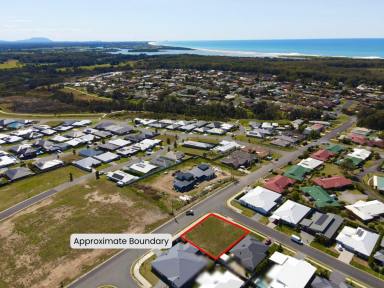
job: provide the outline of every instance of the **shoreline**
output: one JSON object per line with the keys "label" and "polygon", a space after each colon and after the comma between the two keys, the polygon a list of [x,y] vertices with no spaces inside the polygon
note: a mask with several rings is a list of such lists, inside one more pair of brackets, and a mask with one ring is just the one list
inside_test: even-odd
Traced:
{"label": "shoreline", "polygon": [[[304,59],[307,58],[341,58],[350,59],[373,60],[384,60],[384,56],[356,56],[334,55],[326,55],[306,53],[292,52],[265,52],[253,51],[237,50],[219,49],[215,49],[195,47],[188,47],[180,45],[176,46],[173,46],[172,43],[168,44],[165,42],[150,41],[152,42],[147,42],[148,45],[155,46],[171,47],[173,49],[167,50],[167,52],[176,51],[183,51],[174,49],[180,47],[191,49],[189,54],[199,55],[206,56],[216,56],[239,57],[266,58],[289,58],[287,59],[298,58]],[[181,53],[168,53],[171,54],[183,54]]]}

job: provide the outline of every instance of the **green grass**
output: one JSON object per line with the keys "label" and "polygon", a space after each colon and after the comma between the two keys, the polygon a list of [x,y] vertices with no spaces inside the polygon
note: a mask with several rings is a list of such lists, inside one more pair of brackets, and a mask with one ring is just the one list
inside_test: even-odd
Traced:
{"label": "green grass", "polygon": [[298,232],[293,228],[283,224],[279,225],[278,224],[275,228],[276,230],[281,232],[290,236],[293,234],[298,235],[296,236],[300,236],[299,232]]}
{"label": "green grass", "polygon": [[89,100],[98,101],[109,102],[113,100],[111,98],[103,97],[93,93],[90,93],[84,90],[77,88],[69,87],[65,87],[62,89],[60,89],[64,92],[73,94],[75,98],[75,100]]}
{"label": "green grass", "polygon": [[244,230],[241,229],[216,217],[211,215],[209,216],[202,222],[196,226],[190,231],[185,234],[185,238],[192,242],[209,253],[214,256],[218,256],[227,248],[233,243],[244,235]]}
{"label": "green grass", "polygon": [[350,262],[350,266],[351,265],[354,267],[366,272],[382,280],[384,279],[384,275],[377,272],[373,270],[368,266],[366,266],[360,263],[355,260],[353,260]]}
{"label": "green grass", "polygon": [[333,257],[337,258],[340,255],[337,252],[327,247],[316,241],[312,241],[310,245],[312,247],[322,251]]}
{"label": "green grass", "polygon": [[17,60],[8,60],[2,63],[0,63],[0,70],[5,69],[11,69],[23,67],[24,65]]}
{"label": "green grass", "polygon": [[343,176],[343,172],[341,168],[338,165],[330,163],[325,163],[324,167],[321,171],[320,169],[320,175],[324,174],[327,178],[330,174],[330,176],[337,176],[335,175]]}
{"label": "green grass", "polygon": [[83,171],[72,166],[67,166],[55,170],[29,177],[9,184],[0,188],[0,211],[8,208],[20,202],[40,193],[55,187],[61,184],[69,181],[69,173],[72,173],[73,177],[76,178],[81,176],[85,174]]}
{"label": "green grass", "polygon": [[238,202],[235,199],[231,201],[231,205],[238,209],[242,211],[241,213],[245,216],[249,217],[253,217],[256,213],[252,210],[246,207],[245,207]]}
{"label": "green grass", "polygon": [[159,280],[157,276],[152,272],[151,267],[152,262],[156,259],[156,255],[153,255],[144,262],[140,267],[139,271],[142,276],[150,283],[154,286],[158,283]]}

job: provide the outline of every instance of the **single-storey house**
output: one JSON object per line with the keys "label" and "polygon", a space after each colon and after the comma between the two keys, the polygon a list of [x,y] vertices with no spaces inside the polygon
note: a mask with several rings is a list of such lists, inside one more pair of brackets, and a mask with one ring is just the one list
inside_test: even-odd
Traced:
{"label": "single-storey house", "polygon": [[281,221],[286,224],[293,226],[295,226],[305,217],[310,213],[312,209],[299,203],[295,202],[291,200],[288,200],[281,205],[278,209],[274,211],[271,217],[272,220],[276,220]]}
{"label": "single-storey house", "polygon": [[343,219],[341,216],[331,213],[326,213],[326,214],[319,212],[314,212],[310,217],[302,219],[299,224],[302,229],[312,234],[317,235],[324,237],[329,240],[331,240],[335,237],[337,232],[343,223]]}
{"label": "single-storey house", "polygon": [[263,186],[268,189],[278,193],[284,193],[285,189],[289,186],[294,184],[296,182],[295,180],[285,176],[281,175],[277,175],[274,177],[266,180]]}
{"label": "single-storey house", "polygon": [[238,200],[242,205],[264,215],[267,215],[278,203],[281,198],[281,194],[275,192],[259,186],[249,191],[243,196]]}
{"label": "single-storey house", "polygon": [[4,176],[10,180],[11,181],[16,181],[34,174],[31,170],[25,167],[20,167],[13,169],[7,169],[9,170],[5,171]]}
{"label": "single-storey house", "polygon": [[196,278],[206,267],[208,263],[204,256],[198,255],[198,249],[189,244],[178,243],[170,249],[159,256],[152,263],[152,271],[164,282],[170,287],[175,288],[185,288],[191,286]]}
{"label": "single-storey house", "polygon": [[331,176],[333,177],[321,178],[314,178],[312,181],[317,185],[325,189],[339,189],[347,187],[352,185],[353,184],[351,180],[342,176]]}
{"label": "single-storey house", "polygon": [[269,246],[268,246],[252,237],[248,235],[232,248],[229,252],[235,259],[240,265],[250,272],[254,271],[257,265],[266,258]]}
{"label": "single-storey house", "polygon": [[99,166],[102,162],[96,159],[91,157],[87,157],[80,160],[74,161],[71,163],[75,166],[86,171],[91,172],[93,168]]}
{"label": "single-storey house", "polygon": [[376,233],[374,233],[359,227],[355,228],[348,226],[344,226],[340,233],[336,238],[336,242],[342,245],[344,248],[361,257],[367,259],[372,253],[380,236]]}

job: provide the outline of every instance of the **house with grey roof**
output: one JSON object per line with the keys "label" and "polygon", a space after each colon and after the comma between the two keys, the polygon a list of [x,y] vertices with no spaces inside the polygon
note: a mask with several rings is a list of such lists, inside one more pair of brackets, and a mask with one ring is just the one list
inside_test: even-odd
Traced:
{"label": "house with grey roof", "polygon": [[190,287],[193,283],[196,277],[204,270],[207,265],[207,261],[206,258],[199,254],[198,249],[189,244],[178,243],[160,256],[152,262],[152,271],[164,282],[170,287],[175,288],[183,288]]}
{"label": "house with grey roof", "polygon": [[249,167],[254,163],[257,161],[257,156],[254,154],[249,153],[241,150],[237,150],[232,152],[232,153],[221,160],[222,163],[230,166],[236,169],[240,168],[241,166],[245,167]]}
{"label": "house with grey roof", "polygon": [[263,243],[248,235],[243,239],[235,246],[230,250],[230,254],[234,257],[236,261],[248,271],[250,272],[254,270],[259,263],[266,258],[268,249],[269,247]]}
{"label": "house with grey roof", "polygon": [[105,153],[92,157],[104,163],[109,163],[116,160],[120,159],[120,156],[114,153],[109,152],[105,152]]}
{"label": "house with grey roof", "polygon": [[86,157],[88,158],[83,158],[83,159],[72,162],[73,165],[79,168],[89,172],[92,172],[92,168],[95,167],[99,166],[101,163],[102,162],[98,160],[91,157]]}
{"label": "house with grey roof", "polygon": [[12,169],[8,169],[4,174],[4,176],[8,178],[11,181],[16,181],[34,174],[31,170],[25,167],[17,167],[19,168]]}
{"label": "house with grey roof", "polygon": [[302,229],[312,234],[318,235],[324,237],[329,241],[335,237],[337,232],[343,223],[343,219],[341,216],[331,213],[326,213],[326,214],[319,212],[315,212],[309,217],[302,220],[299,224]]}
{"label": "house with grey roof", "polygon": [[204,163],[196,166],[189,171],[198,181],[203,181],[210,180],[216,177],[215,173],[211,167],[207,164],[205,164]]}

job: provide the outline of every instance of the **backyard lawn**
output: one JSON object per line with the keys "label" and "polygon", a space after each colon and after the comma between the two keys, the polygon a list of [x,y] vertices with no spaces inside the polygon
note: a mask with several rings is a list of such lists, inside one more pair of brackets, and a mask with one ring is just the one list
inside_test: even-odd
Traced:
{"label": "backyard lawn", "polygon": [[72,173],[74,179],[76,178],[86,174],[86,173],[79,169],[72,166],[66,166],[58,169],[26,178],[4,186],[0,188],[0,211],[10,207],[22,201],[40,193],[53,188],[61,184],[69,181],[69,173]]}
{"label": "backyard lawn", "polygon": [[214,214],[210,214],[182,235],[182,239],[189,242],[214,259],[218,259],[222,254],[228,251],[237,243],[250,232],[248,230]]}

